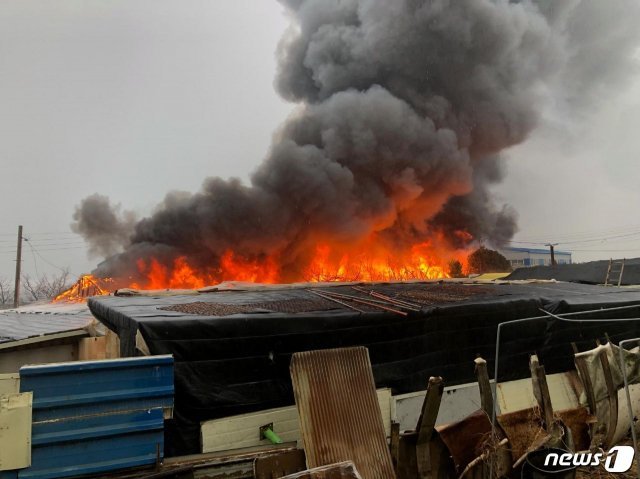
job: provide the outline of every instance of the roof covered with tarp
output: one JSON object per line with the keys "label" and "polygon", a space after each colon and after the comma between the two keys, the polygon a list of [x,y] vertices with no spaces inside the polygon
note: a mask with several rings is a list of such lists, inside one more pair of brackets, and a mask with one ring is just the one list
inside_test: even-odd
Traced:
{"label": "roof covered with tarp", "polygon": [[[539,266],[516,268],[505,280],[529,280],[533,279],[544,280],[553,280],[589,284],[604,284],[606,277],[609,264],[609,260],[602,260],[583,263],[565,264],[560,264],[553,266]],[[626,259],[622,276],[621,285],[640,285],[640,258]],[[611,276],[617,284],[618,275],[617,273]],[[620,260],[616,260],[616,270],[620,269]]]}
{"label": "roof covered with tarp", "polygon": [[[491,371],[495,353],[497,324],[512,320],[538,316],[535,320],[502,331],[500,378],[504,380],[528,377],[528,357],[535,352],[550,373],[573,369],[572,340],[583,350],[592,348],[596,340],[607,334],[614,340],[640,335],[637,322],[606,324],[587,321],[583,324],[559,322],[543,315],[541,308],[556,314],[610,307],[632,307],[620,311],[604,312],[598,316],[640,316],[640,289],[636,290],[553,282],[478,284],[433,282],[429,283],[339,285],[316,288],[268,286],[183,295],[129,296],[106,296],[89,298],[89,306],[96,317],[121,337],[121,352],[126,355],[136,355],[136,340],[143,339],[150,354],[172,354],[176,361],[175,431],[169,433],[168,451],[173,454],[196,453],[199,449],[199,423],[205,420],[293,404],[289,365],[293,352],[364,345],[369,351],[377,387],[389,387],[397,394],[423,390],[430,376],[441,375],[449,386],[475,381],[473,360],[479,355],[487,359]],[[405,315],[360,304],[362,311],[331,301],[314,294],[320,291],[371,299],[370,295],[353,287],[378,293],[420,307],[406,310]]]}

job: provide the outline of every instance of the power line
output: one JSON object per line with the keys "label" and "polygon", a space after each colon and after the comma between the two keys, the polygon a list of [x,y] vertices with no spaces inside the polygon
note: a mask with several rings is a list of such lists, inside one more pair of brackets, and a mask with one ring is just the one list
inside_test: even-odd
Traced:
{"label": "power line", "polygon": [[[64,232],[31,232],[30,235],[33,236],[79,236],[79,234],[74,232],[68,231]],[[0,236],[5,237],[15,235],[12,233],[0,233]]]}
{"label": "power line", "polygon": [[550,237],[556,238],[558,240],[570,241],[586,239],[596,236],[610,236],[620,234],[635,232],[640,232],[640,225],[628,225],[623,227],[605,228],[590,230],[577,231],[570,233],[560,233],[554,232],[540,235],[522,237],[519,239],[524,242],[539,243]]}
{"label": "power line", "polygon": [[[71,250],[82,249],[86,249],[86,246],[67,246],[69,247],[51,248],[46,248],[39,250],[42,251],[58,251]],[[15,249],[12,250],[6,250],[0,251],[0,254],[16,253]]]}
{"label": "power line", "polygon": [[36,271],[36,275],[39,277],[40,275],[38,269],[37,262],[34,249],[29,240],[28,239],[23,237],[23,240],[27,243],[30,248],[32,256],[34,260],[34,266]]}
{"label": "power line", "polygon": [[[61,271],[62,272],[70,272],[68,268],[66,269],[52,263],[43,256],[38,249],[37,249],[30,244],[30,241],[25,239],[28,243],[30,247],[44,262],[53,267]],[[76,273],[71,272],[71,273],[79,277],[79,275],[74,274]]]}
{"label": "power line", "polygon": [[33,243],[39,246],[50,246],[69,245],[74,245],[85,244],[84,240],[80,241],[64,242],[40,242],[36,240],[37,241],[33,241]]}

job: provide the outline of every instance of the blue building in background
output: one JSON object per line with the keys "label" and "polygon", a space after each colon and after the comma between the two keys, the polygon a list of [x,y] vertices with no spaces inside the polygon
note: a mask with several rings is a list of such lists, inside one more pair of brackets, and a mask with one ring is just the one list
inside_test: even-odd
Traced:
{"label": "blue building in background", "polygon": [[[551,255],[549,249],[530,248],[510,247],[499,249],[499,251],[510,263],[513,269],[522,267],[541,266],[547,266],[551,265]],[[572,264],[572,259],[571,252],[554,250],[555,260],[557,264]]]}

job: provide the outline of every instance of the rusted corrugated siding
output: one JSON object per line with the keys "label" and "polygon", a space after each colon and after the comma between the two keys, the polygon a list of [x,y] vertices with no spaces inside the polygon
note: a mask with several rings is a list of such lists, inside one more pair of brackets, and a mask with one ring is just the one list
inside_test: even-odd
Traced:
{"label": "rusted corrugated siding", "polygon": [[387,479],[395,477],[381,417],[368,352],[363,346],[358,348],[333,349],[294,353],[291,364],[291,373],[296,403],[300,417],[301,431],[308,467],[312,468],[349,460],[353,461],[363,479]]}

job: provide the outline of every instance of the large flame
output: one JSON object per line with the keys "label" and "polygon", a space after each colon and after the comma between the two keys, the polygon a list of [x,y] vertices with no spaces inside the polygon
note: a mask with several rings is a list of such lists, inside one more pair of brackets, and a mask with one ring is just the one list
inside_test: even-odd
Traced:
{"label": "large flame", "polygon": [[111,278],[97,278],[93,275],[87,274],[88,275],[83,275],[68,289],[57,296],[52,300],[55,302],[81,302],[85,301],[87,297],[99,295],[104,295],[109,294],[113,281]]}
{"label": "large flame", "polygon": [[[240,281],[262,283],[349,281],[375,282],[380,281],[430,280],[449,277],[449,263],[455,259],[466,269],[467,250],[452,250],[436,246],[431,240],[404,247],[392,247],[370,239],[357,245],[334,244],[328,241],[317,242],[309,251],[303,266],[293,273],[284,267],[286,258],[262,255],[258,258],[247,258],[229,249],[216,261],[216,265],[203,267],[190,262],[186,256],[178,256],[165,263],[157,258],[138,259],[136,263],[137,274],[135,278],[106,279],[85,275],[70,289],[57,297],[54,301],[83,301],[87,296],[106,294],[115,288],[127,287],[135,289],[157,290],[162,289],[196,289],[226,281]],[[459,235],[469,235],[465,231]]]}

